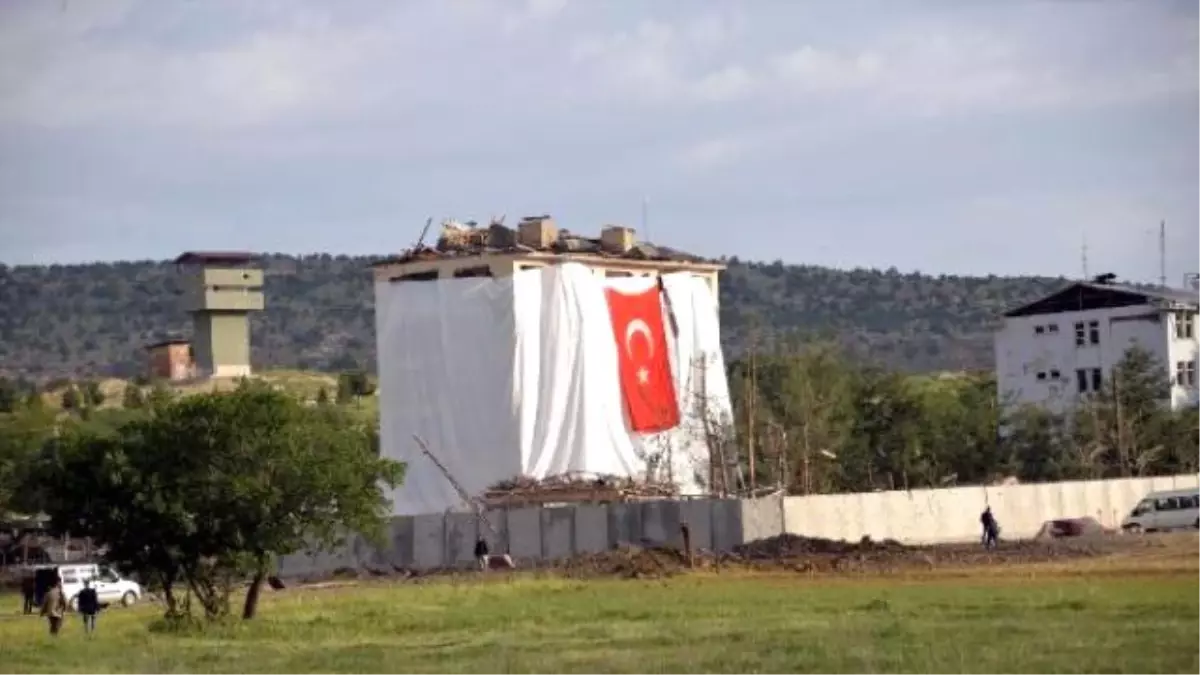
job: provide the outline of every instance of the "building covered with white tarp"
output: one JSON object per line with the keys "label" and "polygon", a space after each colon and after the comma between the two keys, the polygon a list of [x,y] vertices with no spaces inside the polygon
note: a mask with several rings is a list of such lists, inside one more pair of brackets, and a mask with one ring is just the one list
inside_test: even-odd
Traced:
{"label": "building covered with white tarp", "polygon": [[[707,280],[683,271],[655,277],[605,278],[583,264],[567,262],[497,278],[448,278],[416,282],[377,280],[375,290],[382,454],[408,464],[405,482],[392,494],[394,515],[411,515],[469,508],[452,484],[418,446],[413,436],[419,436],[466,491],[475,497],[497,482],[523,475],[538,479],[571,472],[640,477],[655,465],[658,478],[668,477],[685,494],[703,494],[708,479],[710,434],[727,429],[732,417],[720,337],[717,301]],[[650,340],[653,324],[636,319],[614,328],[613,298],[643,296],[655,288],[661,300],[669,378],[678,412],[669,429],[645,434],[631,431],[631,416],[637,413],[629,388],[654,379],[629,358],[648,359],[656,355]]]}

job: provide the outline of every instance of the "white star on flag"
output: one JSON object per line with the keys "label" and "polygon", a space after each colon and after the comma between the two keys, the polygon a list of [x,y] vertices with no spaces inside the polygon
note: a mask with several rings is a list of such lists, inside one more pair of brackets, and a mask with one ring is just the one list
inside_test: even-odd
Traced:
{"label": "white star on flag", "polygon": [[640,385],[644,386],[649,383],[649,372],[647,368],[643,367],[639,368],[636,374]]}

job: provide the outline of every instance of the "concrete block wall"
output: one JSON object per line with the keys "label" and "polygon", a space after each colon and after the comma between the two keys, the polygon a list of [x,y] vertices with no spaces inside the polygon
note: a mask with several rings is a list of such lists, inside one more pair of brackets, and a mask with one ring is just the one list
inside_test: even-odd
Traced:
{"label": "concrete block wall", "polygon": [[279,575],[287,577],[319,576],[341,569],[428,569],[472,566],[475,540],[482,532],[493,553],[507,552],[523,566],[584,553],[602,552],[621,545],[682,546],[681,524],[688,523],[694,550],[727,550],[749,539],[781,534],[783,507],[782,499],[752,501],[718,500],[661,501],[625,504],[586,504],[567,507],[491,510],[485,515],[492,529],[480,523],[470,513],[446,513],[393,518],[385,532],[383,545],[377,550],[358,536],[343,550],[332,553],[302,553],[284,557],[279,564]]}
{"label": "concrete block wall", "polygon": [[878,540],[888,538],[911,544],[924,544],[974,541],[980,537],[979,514],[990,504],[1002,529],[1002,537],[1024,538],[1033,537],[1047,520],[1092,517],[1108,528],[1116,528],[1137,502],[1149,492],[1197,487],[1200,477],[1194,474],[1165,477],[1121,479],[1003,486],[982,486],[929,490],[899,491],[836,495],[793,496],[785,498],[783,529],[790,533],[833,539],[857,540],[865,535]]}
{"label": "concrete block wall", "polygon": [[1149,492],[1200,486],[1197,474],[1166,477],[1024,485],[765,498],[753,500],[715,499],[501,510],[492,510],[485,514],[494,532],[467,512],[394,517],[378,550],[359,536],[341,551],[313,554],[303,553],[285,557],[279,564],[280,576],[312,576],[330,573],[340,568],[425,569],[473,565],[474,542],[482,532],[494,553],[508,552],[523,565],[612,549],[622,544],[682,546],[680,524],[688,523],[694,549],[729,551],[742,543],[783,533],[855,541],[865,536],[917,544],[976,541],[980,533],[978,514],[990,503],[1006,538],[1033,537],[1047,520],[1091,516],[1107,527],[1116,527],[1137,501]]}

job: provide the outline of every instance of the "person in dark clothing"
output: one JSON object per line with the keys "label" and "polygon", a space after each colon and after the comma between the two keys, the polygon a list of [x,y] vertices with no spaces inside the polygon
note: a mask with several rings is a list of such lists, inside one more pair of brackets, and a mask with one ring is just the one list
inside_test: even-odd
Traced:
{"label": "person in dark clothing", "polygon": [[983,528],[983,542],[986,548],[993,548],[997,545],[999,529],[998,524],[989,506],[987,506],[979,518]]}
{"label": "person in dark clothing", "polygon": [[474,554],[481,571],[485,571],[488,569],[489,559],[489,548],[486,540],[482,537],[478,537],[475,545]]}
{"label": "person in dark clothing", "polygon": [[77,607],[80,614],[82,615],[86,634],[90,635],[94,632],[96,623],[96,618],[100,610],[100,606],[96,590],[92,586],[90,580],[84,580],[84,587],[77,596]]}
{"label": "person in dark clothing", "polygon": [[21,585],[21,591],[23,599],[23,613],[26,615],[32,614],[35,608],[36,582],[35,576],[31,575],[27,575],[22,578]]}

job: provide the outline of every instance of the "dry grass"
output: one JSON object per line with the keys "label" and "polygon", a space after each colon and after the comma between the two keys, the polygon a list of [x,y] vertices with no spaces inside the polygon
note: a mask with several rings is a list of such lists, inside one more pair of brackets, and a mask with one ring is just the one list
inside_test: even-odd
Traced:
{"label": "dry grass", "polygon": [[1170,552],[996,568],[969,577],[959,570],[851,578],[773,573],[691,574],[664,581],[578,581],[550,578],[492,578],[486,583],[459,580],[424,584],[367,584],[357,587],[287,590],[267,597],[260,619],[185,636],[151,632],[156,609],[114,610],[101,618],[99,637],[88,641],[75,621],[58,640],[50,640],[41,621],[19,617],[0,622],[0,655],[7,671],[26,672],[938,672],[1197,672],[1200,611],[1197,556],[1178,546]]}

